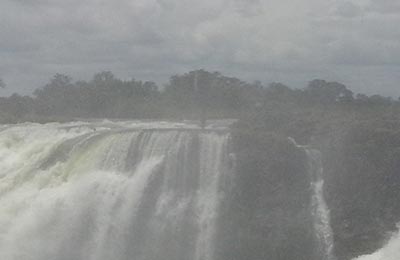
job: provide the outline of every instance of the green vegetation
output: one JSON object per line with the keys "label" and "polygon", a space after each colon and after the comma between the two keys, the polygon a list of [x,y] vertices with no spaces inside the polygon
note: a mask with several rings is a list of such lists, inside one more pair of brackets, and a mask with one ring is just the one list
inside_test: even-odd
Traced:
{"label": "green vegetation", "polygon": [[[80,81],[74,82],[71,77],[61,74],[56,74],[45,86],[34,91],[33,96],[22,96],[15,94],[9,97],[0,97],[0,122],[7,123],[23,122],[28,120],[39,121],[50,121],[55,118],[62,120],[70,120],[74,118],[143,118],[198,119],[201,113],[205,114],[207,118],[229,118],[260,119],[259,124],[265,124],[271,118],[274,122],[273,127],[277,128],[284,127],[284,121],[289,119],[293,116],[298,117],[297,113],[315,113],[339,111],[344,114],[361,112],[357,114],[372,114],[389,108],[395,111],[399,111],[400,103],[391,99],[376,95],[369,97],[360,93],[354,97],[353,93],[342,84],[334,82],[327,82],[323,80],[312,80],[305,89],[292,89],[280,83],[273,83],[264,88],[260,82],[248,83],[236,78],[224,76],[217,72],[208,72],[204,70],[198,70],[180,75],[173,75],[167,84],[161,88],[151,81],[125,80],[118,79],[110,72],[101,72],[97,74],[89,81]],[[314,120],[314,117],[302,116],[303,120]],[[295,122],[299,124],[307,124],[310,122]],[[1,80],[0,86],[5,87]]]}
{"label": "green vegetation", "polygon": [[261,91],[261,86],[246,83],[238,79],[224,76],[216,72],[212,73],[201,70],[181,75],[172,76],[168,84],[164,86],[162,90],[153,82],[148,81],[144,82],[133,79],[127,81],[118,79],[110,72],[102,72],[97,74],[88,82],[83,81],[73,82],[72,78],[58,73],[42,88],[38,89],[33,93],[33,97],[15,94],[7,98],[0,98],[0,122],[7,123],[23,122],[28,120],[43,121],[46,117],[50,121],[55,118],[59,120],[71,120],[75,118],[130,118],[139,119],[144,118],[195,119],[199,118],[200,113],[206,113],[210,118],[236,117],[252,103],[256,90]]}

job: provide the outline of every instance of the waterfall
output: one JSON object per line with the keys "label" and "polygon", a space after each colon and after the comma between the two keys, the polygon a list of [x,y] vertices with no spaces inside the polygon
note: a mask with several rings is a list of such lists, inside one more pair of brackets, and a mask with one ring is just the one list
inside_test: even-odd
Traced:
{"label": "waterfall", "polygon": [[322,260],[336,260],[334,253],[334,246],[333,233],[330,222],[330,212],[324,197],[324,190],[323,167],[321,154],[318,150],[305,146],[298,145],[294,139],[289,137],[289,141],[299,148],[304,150],[307,156],[308,162],[308,169],[310,177],[310,182],[312,190],[311,207],[314,226],[318,247],[318,258]]}
{"label": "waterfall", "polygon": [[333,249],[333,234],[330,223],[330,214],[329,209],[325,201],[324,196],[324,189],[323,168],[322,163],[321,156],[320,152],[314,149],[308,148],[304,148],[307,154],[311,179],[311,184],[313,193],[312,196],[312,215],[314,219],[314,226],[319,246],[319,252],[321,256],[321,260],[335,260]]}
{"label": "waterfall", "polygon": [[201,131],[195,126],[185,124],[124,122],[118,124],[104,123],[30,124],[3,127],[0,132],[0,259],[15,260],[111,260],[158,260],[213,260],[216,227],[219,204],[223,196],[221,186],[227,174],[229,135],[220,129],[208,129]]}

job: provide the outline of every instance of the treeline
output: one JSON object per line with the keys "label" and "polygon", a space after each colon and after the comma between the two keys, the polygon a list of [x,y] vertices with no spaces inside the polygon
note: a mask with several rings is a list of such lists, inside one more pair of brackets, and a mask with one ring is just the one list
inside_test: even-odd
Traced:
{"label": "treeline", "polygon": [[264,86],[259,82],[248,83],[237,78],[225,76],[217,72],[210,72],[203,70],[198,70],[179,75],[172,76],[167,84],[161,87],[152,81],[126,80],[117,79],[111,72],[102,72],[95,74],[90,81],[74,81],[71,77],[61,74],[56,74],[45,86],[34,91],[33,96],[22,96],[18,94],[0,98],[0,118],[2,122],[15,122],[49,120],[55,119],[66,120],[74,118],[133,118],[137,119],[146,118],[194,119],[203,114],[210,118],[236,117],[234,118],[247,117],[249,113],[280,104],[286,106],[291,105],[304,107],[317,106],[325,107],[334,105],[359,107],[391,107],[400,105],[398,101],[377,95],[369,96],[361,94],[354,95],[345,85],[335,82],[329,82],[322,80],[312,80],[305,89],[293,89],[280,83],[272,83],[268,86]]}

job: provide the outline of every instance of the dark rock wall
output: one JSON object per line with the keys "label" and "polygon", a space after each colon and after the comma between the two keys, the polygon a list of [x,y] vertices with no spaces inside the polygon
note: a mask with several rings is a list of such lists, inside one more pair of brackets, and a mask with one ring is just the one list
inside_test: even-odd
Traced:
{"label": "dark rock wall", "polygon": [[236,173],[233,187],[226,193],[219,222],[217,253],[216,259],[237,260],[249,259],[260,260],[309,260],[318,259],[315,250],[315,240],[312,219],[310,213],[310,184],[307,169],[307,159],[304,151],[296,147],[285,138],[274,134],[251,131],[234,131],[233,138],[233,150],[236,155]]}
{"label": "dark rock wall", "polygon": [[321,137],[317,142],[324,155],[325,181],[326,185],[325,194],[331,213],[332,226],[335,240],[335,252],[339,259],[347,260],[363,254],[371,253],[382,247],[393,232],[397,230],[396,225],[400,220],[400,161],[400,126],[390,121],[370,121],[366,122],[359,122],[337,135],[333,134]]}

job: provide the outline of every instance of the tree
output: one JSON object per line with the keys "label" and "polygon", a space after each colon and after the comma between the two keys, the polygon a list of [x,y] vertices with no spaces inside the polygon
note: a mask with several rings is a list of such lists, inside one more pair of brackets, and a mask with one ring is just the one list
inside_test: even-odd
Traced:
{"label": "tree", "polygon": [[198,70],[180,75],[171,76],[169,84],[166,85],[164,93],[169,103],[174,104],[178,111],[183,111],[187,114],[191,112],[195,115],[203,111],[214,116],[218,114],[227,116],[245,107],[250,105],[255,92],[260,93],[260,86],[256,84],[252,85],[233,77],[228,77],[223,75],[218,72],[210,72],[203,70]]}
{"label": "tree", "polygon": [[34,91],[34,95],[38,97],[39,98],[43,98],[45,99],[49,97],[56,97],[54,98],[60,97],[60,92],[66,91],[64,90],[72,86],[72,78],[69,76],[62,74],[58,74],[57,72],[57,74],[53,76],[48,84],[47,84],[42,88]]}
{"label": "tree", "polygon": [[69,112],[74,106],[76,102],[76,96],[74,92],[74,85],[71,77],[63,74],[56,74],[51,78],[49,83],[44,86],[43,88],[35,90],[34,94],[37,98],[38,103],[40,104],[39,112],[45,115],[56,114],[68,114]]}
{"label": "tree", "polygon": [[379,95],[376,94],[369,97],[369,101],[371,104],[380,105],[390,105],[393,101],[391,97],[386,97]]}
{"label": "tree", "polygon": [[286,100],[292,95],[294,91],[292,89],[285,85],[281,83],[273,82],[272,84],[271,82],[266,90],[267,94],[267,98],[274,100]]}
{"label": "tree", "polygon": [[115,79],[115,78],[114,74],[110,71],[104,71],[99,73],[98,73],[93,76],[93,82],[97,84],[101,84],[113,82]]}
{"label": "tree", "polygon": [[338,102],[349,102],[353,101],[353,92],[349,90],[346,86],[340,83],[336,82],[328,82],[324,80],[316,79],[311,81],[305,91],[308,95],[311,100],[319,102],[323,104],[326,104]]}

